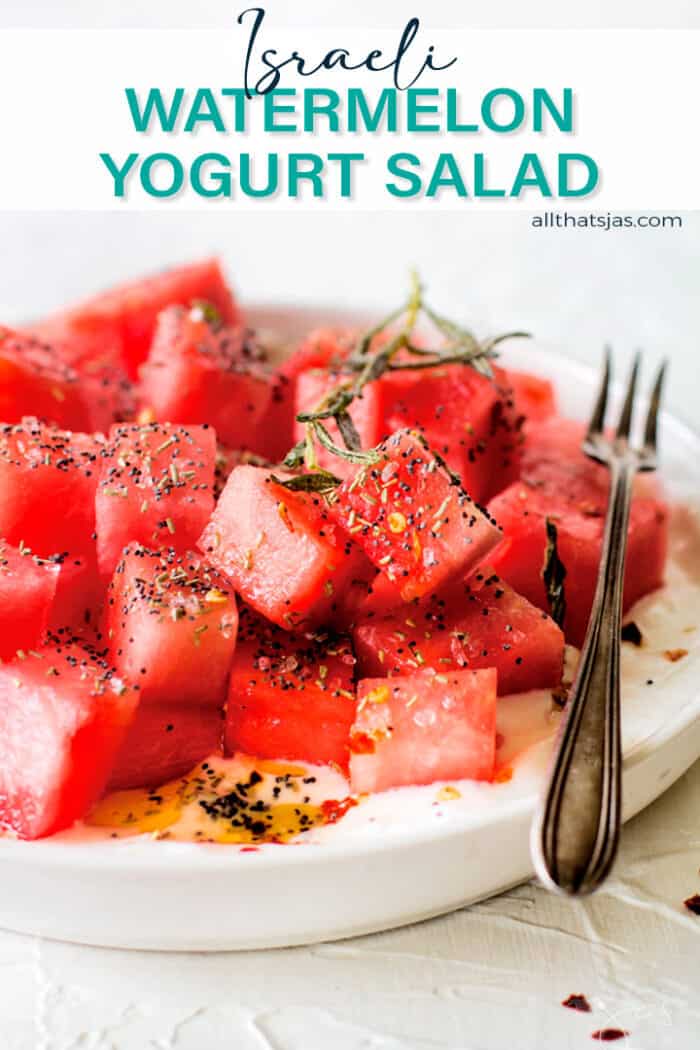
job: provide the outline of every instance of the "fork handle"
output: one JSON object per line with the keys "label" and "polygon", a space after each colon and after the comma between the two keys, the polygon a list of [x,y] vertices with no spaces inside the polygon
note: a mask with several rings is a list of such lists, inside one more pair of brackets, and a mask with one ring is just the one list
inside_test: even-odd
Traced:
{"label": "fork handle", "polygon": [[592,612],[578,668],[557,743],[548,786],[535,817],[532,830],[532,854],[538,876],[548,888],[571,895],[591,893],[609,873],[617,851],[621,823],[620,638],[627,531],[636,464],[631,457],[611,457],[611,479],[600,566]]}

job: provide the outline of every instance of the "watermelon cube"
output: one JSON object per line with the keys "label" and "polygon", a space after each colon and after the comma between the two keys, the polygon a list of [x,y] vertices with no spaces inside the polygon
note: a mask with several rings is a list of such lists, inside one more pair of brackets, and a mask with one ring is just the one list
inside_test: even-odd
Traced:
{"label": "watermelon cube", "polygon": [[530,373],[508,369],[505,373],[506,384],[512,391],[517,415],[526,417],[524,422],[534,424],[539,423],[554,416],[556,412],[556,400],[553,384],[548,380]]}
{"label": "watermelon cube", "polygon": [[[382,415],[383,399],[383,387],[378,383],[368,383],[361,397],[354,400],[348,411],[360,438],[362,448],[372,448],[379,443],[385,432]],[[315,369],[302,372],[296,380],[296,414],[316,409],[323,397],[348,377],[328,370]],[[321,446],[317,448],[317,459],[320,466],[343,478],[352,477],[356,471],[356,465],[343,460]],[[336,424],[332,419],[323,422],[336,445],[343,448],[344,444]],[[306,424],[295,422],[294,441],[303,440]]]}
{"label": "watermelon cube", "polygon": [[189,306],[201,301],[214,307],[224,323],[233,324],[240,320],[240,312],[227,286],[217,260],[209,259],[202,262],[183,266],[114,287],[42,322],[39,327],[47,331],[60,325],[91,332],[95,337],[104,332],[105,340],[118,339],[121,359],[131,379],[137,378],[138,368],[148,354],[159,313],[169,305]]}
{"label": "watermelon cube", "polygon": [[206,706],[191,706],[167,703],[159,705],[143,705],[139,707],[122,743],[111,770],[107,787],[110,792],[140,788],[155,789],[171,780],[187,775],[198,763],[212,755],[222,755],[223,725],[223,712],[221,708]]}
{"label": "watermelon cube", "polygon": [[13,547],[4,540],[0,540],[0,660],[9,660],[37,645],[48,625],[50,610],[55,596],[59,567]]}
{"label": "watermelon cube", "polygon": [[[566,570],[564,585],[566,609],[563,627],[568,642],[580,646],[584,639],[594,595],[601,552],[608,493],[609,476],[605,468],[588,460],[579,449],[584,427],[578,424],[554,419],[531,430],[523,459],[523,479],[499,494],[489,505],[489,510],[503,528],[504,539],[489,559],[495,570],[532,603],[546,611],[548,607],[543,571],[547,547],[546,520],[550,518],[556,527],[558,554]],[[631,507],[624,587],[624,610],[663,583],[667,548],[668,510],[663,501],[650,494],[646,483],[642,483]]]}
{"label": "watermelon cube", "polygon": [[560,687],[563,667],[564,641],[562,632],[547,614],[524,599],[494,573],[484,570],[448,590],[401,606],[382,616],[367,616],[359,621],[352,633],[360,674],[370,677],[385,675],[411,675],[426,667],[443,672],[465,669],[496,668],[499,695]]}
{"label": "watermelon cube", "polygon": [[323,632],[317,635],[287,632],[243,610],[231,675],[226,717],[225,745],[227,753],[244,752],[260,758],[296,760],[317,764],[333,764],[347,770],[349,733],[355,714],[355,696],[353,680],[354,659],[348,639]]}
{"label": "watermelon cube", "polygon": [[210,320],[205,309],[173,306],[160,313],[149,357],[141,369],[141,390],[144,403],[154,410],[156,418],[176,423],[209,423],[215,428],[219,441],[232,448],[250,447],[251,437],[263,419],[272,396],[274,380],[263,364],[264,356],[247,329],[223,327],[218,319]]}
{"label": "watermelon cube", "polygon": [[521,442],[520,423],[506,375],[501,369],[494,368],[494,380],[490,379],[468,366],[451,365],[422,371],[399,371],[387,374],[375,385],[381,393],[383,419],[380,429],[382,438],[406,427],[420,431],[428,443],[460,478],[463,486],[477,503],[483,503],[518,478]]}
{"label": "watermelon cube", "polygon": [[201,556],[191,553],[179,554],[172,548],[156,552],[132,543],[125,551],[107,591],[104,627],[111,658],[121,677],[139,684],[142,704],[186,704],[223,706],[231,661],[235,647],[238,618],[235,596],[231,587],[218,576]]}
{"label": "watermelon cube", "polygon": [[132,540],[151,548],[170,546],[181,552],[193,548],[213,508],[213,485],[216,454],[216,441],[213,429],[207,426],[183,426],[155,423],[142,426],[126,425],[113,427],[103,454],[95,501],[98,561],[102,576],[110,577],[121,557],[122,551]]}
{"label": "watermelon cube", "polygon": [[19,424],[0,426],[0,535],[15,545],[29,548],[43,558],[59,552],[84,552],[94,548],[95,514],[95,491],[104,445],[103,440],[96,436],[59,430],[31,418],[25,418]]}
{"label": "watermelon cube", "polygon": [[407,601],[438,589],[453,577],[461,578],[478,564],[501,539],[500,531],[489,516],[476,504],[430,448],[422,436],[412,431],[399,431],[381,444],[379,463],[362,468],[338,488],[331,510],[336,519],[363,549],[369,558],[397,587],[401,598]]}
{"label": "watermelon cube", "polygon": [[5,423],[19,423],[26,414],[60,426],[78,430],[92,430],[92,414],[90,409],[88,392],[83,388],[78,373],[49,345],[31,336],[0,327],[0,419]]}
{"label": "watermelon cube", "polygon": [[105,595],[105,587],[98,570],[95,550],[82,554],[75,555],[65,554],[54,555],[52,560],[59,569],[54,600],[50,612],[48,628],[53,632],[63,628],[70,628],[77,633],[84,633],[86,629],[98,630],[101,609]]}
{"label": "watermelon cube", "polygon": [[332,518],[322,497],[304,492],[291,491],[272,479],[267,469],[242,464],[232,471],[212,517],[199,540],[199,547],[215,568],[228,577],[244,600],[271,621],[287,629],[319,622],[329,614],[335,599],[365,560],[359,550]]}
{"label": "watermelon cube", "polygon": [[101,653],[67,636],[64,640],[53,639],[25,658],[0,666],[0,827],[25,839],[34,839],[56,832],[84,816],[104,788],[115,759],[137,707],[137,692],[119,679]]}
{"label": "watermelon cube", "polygon": [[493,778],[496,744],[496,670],[489,669],[425,673],[391,678],[363,679],[358,684],[356,718],[350,734],[350,772],[352,791],[359,793],[376,792],[403,786],[462,779],[489,780]]}

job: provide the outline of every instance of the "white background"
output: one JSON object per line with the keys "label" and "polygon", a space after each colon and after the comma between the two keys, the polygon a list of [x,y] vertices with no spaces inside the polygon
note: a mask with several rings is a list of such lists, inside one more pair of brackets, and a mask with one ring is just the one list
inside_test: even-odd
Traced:
{"label": "white background", "polygon": [[[700,890],[700,765],[627,829],[617,874],[601,896],[577,905],[553,899],[531,886],[442,920],[349,943],[283,952],[236,955],[148,955],[85,949],[0,933],[0,1039],[2,1050],[386,1050],[589,1050],[593,1029],[613,1024],[631,1031],[620,1050],[695,1050],[700,1029],[698,957],[700,921],[683,910],[682,898]],[[0,217],[0,322],[27,318],[116,280],[194,256],[219,251],[243,300],[333,303],[380,309],[400,297],[408,265],[418,264],[436,302],[486,333],[523,325],[547,348],[595,362],[605,340],[611,340],[623,363],[633,348],[643,345],[650,363],[667,353],[672,361],[668,402],[697,425],[699,420],[700,216],[688,213],[682,231],[535,231],[526,214],[374,215],[279,214],[273,218],[210,209],[194,214],[4,212]],[[412,4],[409,13],[429,14],[434,24],[697,26],[699,7],[694,0],[659,3],[600,0],[573,7],[556,0],[461,3]],[[230,3],[182,0],[16,3],[0,5],[0,25],[229,25],[233,7]],[[292,5],[277,2],[266,5],[281,20],[390,25],[407,16],[407,3],[355,1],[352,7],[316,0]],[[571,992],[585,992],[595,1007],[593,1015],[576,1014],[558,1005]],[[45,121],[33,130],[35,144],[57,118],[47,92]],[[4,135],[3,167],[16,157],[13,141]],[[654,67],[648,74],[661,91],[664,75]],[[2,97],[4,122],[16,98]],[[46,207],[43,191],[33,204]]]}

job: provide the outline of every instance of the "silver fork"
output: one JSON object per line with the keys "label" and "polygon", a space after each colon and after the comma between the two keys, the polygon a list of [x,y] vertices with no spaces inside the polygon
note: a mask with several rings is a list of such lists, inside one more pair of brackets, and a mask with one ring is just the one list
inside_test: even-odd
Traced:
{"label": "silver fork", "polygon": [[658,416],[666,365],[662,363],[654,383],[641,448],[630,445],[630,432],[641,355],[635,357],[615,436],[609,440],[603,432],[611,375],[611,351],[606,350],[602,382],[582,448],[586,455],[607,467],[610,473],[609,498],[596,592],[584,644],[557,744],[549,781],[533,821],[530,847],[535,869],[546,889],[578,896],[594,891],[607,876],[615,859],[620,835],[621,799],[620,687],[619,679],[621,615],[627,534],[633,482],[636,472],[656,470]]}

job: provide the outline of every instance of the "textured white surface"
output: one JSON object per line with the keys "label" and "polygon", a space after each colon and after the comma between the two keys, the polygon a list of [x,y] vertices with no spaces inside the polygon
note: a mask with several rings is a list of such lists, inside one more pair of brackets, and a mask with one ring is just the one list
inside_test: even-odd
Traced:
{"label": "textured white surface", "polygon": [[[607,1025],[629,1029],[625,1050],[693,1050],[700,1033],[700,921],[683,908],[682,899],[700,890],[700,766],[696,766],[665,796],[627,828],[616,877],[596,899],[575,905],[552,898],[529,885],[476,908],[405,930],[323,947],[238,955],[146,955],[73,947],[0,933],[0,1044],[3,1050],[401,1050],[573,1050],[593,1046],[591,1032]],[[606,337],[626,352],[641,342],[653,356],[672,354],[671,403],[692,422],[698,417],[698,216],[688,216],[682,233],[535,233],[524,216],[406,221],[285,217],[273,226],[229,216],[140,216],[132,213],[121,216],[5,216],[2,220],[3,261],[0,267],[0,304],[7,319],[35,313],[131,272],[211,250],[225,251],[232,275],[245,298],[379,304],[400,294],[406,266],[418,261],[442,305],[461,303],[481,332],[517,324],[532,327],[543,344],[594,361]],[[580,1015],[558,1005],[571,992],[585,992],[595,1012]]]}
{"label": "textured white surface", "polygon": [[[577,1050],[595,1046],[590,1033],[607,1025],[629,1030],[629,1040],[615,1044],[626,1050],[694,1050],[700,1029],[700,921],[682,907],[683,898],[700,889],[700,765],[628,827],[616,875],[599,896],[576,905],[556,899],[529,885],[477,906],[431,922],[357,940],[282,951],[211,955],[146,954],[83,948],[6,934],[0,938],[2,1050],[406,1050]],[[594,1010],[589,1015],[562,1008],[560,1001],[573,992],[586,994]]]}

